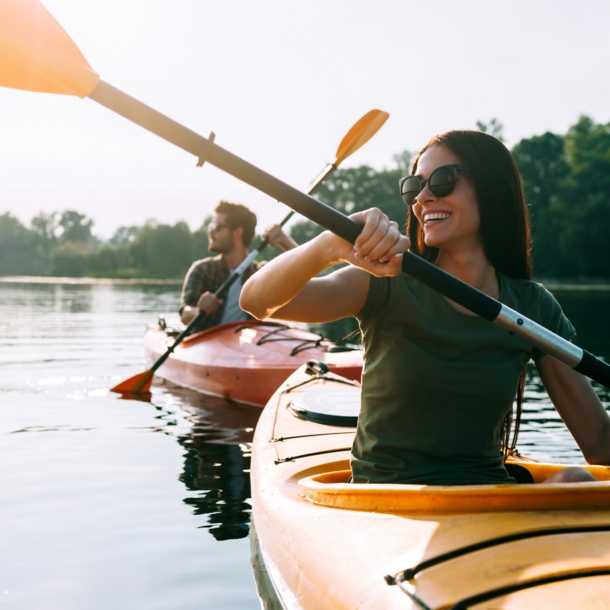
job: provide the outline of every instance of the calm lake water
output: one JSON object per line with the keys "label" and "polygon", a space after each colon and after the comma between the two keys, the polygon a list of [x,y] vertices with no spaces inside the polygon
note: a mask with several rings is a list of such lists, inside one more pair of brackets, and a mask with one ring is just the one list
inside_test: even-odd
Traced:
{"label": "calm lake water", "polygon": [[[144,327],[164,312],[170,323],[179,302],[178,286],[97,284],[92,285],[0,283],[0,436],[0,520],[2,527],[0,562],[0,605],[18,609],[95,610],[145,608],[149,610],[246,609],[259,607],[249,563],[249,446],[260,410],[231,404],[177,388],[153,385],[152,403],[123,400],[107,391],[110,386],[142,369]],[[580,452],[550,404],[532,368],[519,448],[536,459],[583,463]],[[610,357],[610,292],[559,292],[555,293],[580,334],[576,342],[598,355]],[[607,391],[597,388],[607,407],[610,399]]]}

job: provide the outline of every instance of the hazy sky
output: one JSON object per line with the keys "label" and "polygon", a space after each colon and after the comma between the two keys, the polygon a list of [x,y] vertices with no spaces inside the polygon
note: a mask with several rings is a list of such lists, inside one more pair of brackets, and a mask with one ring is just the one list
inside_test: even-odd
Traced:
{"label": "hazy sky", "polygon": [[[309,0],[302,2],[279,0],[46,0],[42,2],[67,30],[101,78],[205,136],[213,129],[218,144],[303,190],[333,156],[342,137],[359,117],[374,107],[392,115],[381,131],[343,166],[370,164],[376,168],[391,167],[393,155],[406,149],[416,150],[431,136],[452,128],[474,128],[476,121],[497,117],[504,125],[508,145],[548,130],[562,133],[584,113],[601,122],[610,122],[610,1],[516,0],[501,2],[486,0]],[[0,212],[9,211],[27,223],[38,211],[76,209],[95,219],[94,232],[108,238],[118,226],[142,223],[150,217],[170,224],[183,219],[196,228],[221,198],[250,205],[259,217],[259,226],[281,219],[286,208],[209,165],[196,169],[196,159],[90,100],[0,89],[1,129]]]}

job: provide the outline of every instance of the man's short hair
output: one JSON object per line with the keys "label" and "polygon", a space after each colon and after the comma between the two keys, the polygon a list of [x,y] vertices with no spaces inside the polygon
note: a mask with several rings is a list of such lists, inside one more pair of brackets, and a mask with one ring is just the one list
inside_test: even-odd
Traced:
{"label": "man's short hair", "polygon": [[243,230],[242,238],[244,246],[248,248],[254,236],[257,219],[255,214],[244,205],[232,203],[225,201],[221,201],[216,207],[214,211],[219,214],[224,214],[226,219],[226,224],[233,230],[241,226]]}

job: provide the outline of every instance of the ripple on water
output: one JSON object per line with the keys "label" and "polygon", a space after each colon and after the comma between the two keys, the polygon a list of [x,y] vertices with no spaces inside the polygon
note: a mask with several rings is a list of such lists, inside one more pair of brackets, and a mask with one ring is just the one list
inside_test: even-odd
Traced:
{"label": "ripple on water", "polygon": [[[250,444],[260,410],[228,403],[179,388],[154,385],[151,402],[123,400],[107,391],[110,386],[142,369],[142,336],[146,324],[162,313],[177,311],[179,296],[176,287],[107,285],[1,284],[0,289],[0,436],[0,461],[0,515],[6,552],[0,554],[0,583],[5,593],[2,601],[17,609],[105,610],[110,607],[184,610],[210,608],[221,610],[259,608],[249,564],[247,534],[250,515]],[[529,370],[519,449],[540,460],[583,463],[581,453],[550,403],[532,366]],[[610,337],[606,313],[610,302],[597,295],[592,305],[577,299],[561,301],[589,350]],[[597,387],[605,405],[610,404],[607,390]]]}
{"label": "ripple on water", "polygon": [[161,312],[176,310],[178,297],[175,289],[142,290],[136,287],[24,285],[0,285],[0,371],[0,435],[0,459],[6,467],[0,470],[0,509],[6,552],[0,555],[0,578],[4,595],[1,601],[16,609],[55,608],[63,610],[116,607],[174,609],[216,608],[221,609],[259,608],[250,568],[247,535],[249,519],[249,443],[260,410],[211,401],[194,392],[162,386],[153,388],[152,403],[124,400],[107,391],[113,383],[141,369],[143,361],[142,338],[145,326]]}

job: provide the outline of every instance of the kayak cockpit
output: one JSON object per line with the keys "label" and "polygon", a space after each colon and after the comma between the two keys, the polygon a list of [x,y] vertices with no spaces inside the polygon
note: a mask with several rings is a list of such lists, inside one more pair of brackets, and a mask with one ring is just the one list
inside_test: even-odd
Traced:
{"label": "kayak cockpit", "polygon": [[320,473],[302,478],[297,482],[304,491],[303,499],[318,505],[351,510],[398,513],[449,514],[518,511],[601,509],[610,509],[610,467],[600,466],[582,466],[595,477],[596,482],[538,484],[567,465],[512,461],[514,465],[527,470],[533,480],[533,484],[518,484],[455,486],[434,486],[399,484],[353,484],[348,482],[352,472],[345,470]]}
{"label": "kayak cockpit", "polygon": [[602,608],[610,596],[610,467],[584,466],[597,480],[595,482],[539,484],[564,465],[536,463],[519,456],[511,461],[508,468],[520,470],[524,484],[446,487],[387,484],[350,484],[350,453],[358,410],[358,387],[309,363],[286,380],[269,402],[260,419],[253,443],[252,477],[253,515],[260,552],[284,608],[367,608],[437,610],[508,610]]}

